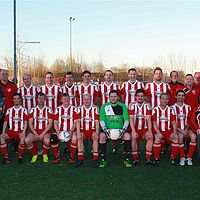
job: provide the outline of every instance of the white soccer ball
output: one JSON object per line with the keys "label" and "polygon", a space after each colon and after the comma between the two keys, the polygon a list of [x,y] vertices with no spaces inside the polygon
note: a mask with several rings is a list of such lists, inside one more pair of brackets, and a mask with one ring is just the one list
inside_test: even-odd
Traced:
{"label": "white soccer ball", "polygon": [[70,139],[70,133],[66,131],[63,131],[59,133],[58,137],[61,142],[68,142]]}
{"label": "white soccer ball", "polygon": [[110,132],[110,139],[113,140],[118,140],[120,135],[119,129],[111,129],[109,130]]}

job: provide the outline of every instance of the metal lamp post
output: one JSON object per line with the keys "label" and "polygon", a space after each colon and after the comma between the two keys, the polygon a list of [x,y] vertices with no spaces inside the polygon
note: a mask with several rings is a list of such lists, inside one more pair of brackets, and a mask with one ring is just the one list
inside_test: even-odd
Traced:
{"label": "metal lamp post", "polygon": [[70,72],[72,69],[72,22],[76,19],[74,17],[70,17],[69,19],[70,23]]}

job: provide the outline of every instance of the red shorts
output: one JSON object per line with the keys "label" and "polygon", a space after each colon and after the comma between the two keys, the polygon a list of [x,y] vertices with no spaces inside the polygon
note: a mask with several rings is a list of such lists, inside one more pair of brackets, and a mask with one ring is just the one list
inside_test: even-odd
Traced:
{"label": "red shorts", "polygon": [[[37,130],[35,131],[39,134],[37,135],[43,134],[41,133],[45,130]],[[51,134],[50,130],[49,132],[48,132],[44,135],[48,134]],[[30,133],[34,135],[33,131],[32,133],[31,131]]]}
{"label": "red shorts", "polygon": [[82,132],[83,134],[87,139],[92,137],[92,135],[95,131],[96,133],[96,130],[81,130],[81,134]]}
{"label": "red shorts", "polygon": [[139,139],[143,139],[144,134],[148,131],[148,129],[144,129],[138,130],[136,128],[136,132],[137,132],[139,137],[137,138]]}
{"label": "red shorts", "polygon": [[20,137],[20,133],[21,135],[22,131],[17,131],[9,130],[5,133],[8,135],[9,139],[10,142],[12,139],[19,139]]}
{"label": "red shorts", "polygon": [[173,133],[172,128],[171,130],[165,131],[161,131],[161,135],[162,134],[165,141],[169,143],[170,141],[170,137]]}

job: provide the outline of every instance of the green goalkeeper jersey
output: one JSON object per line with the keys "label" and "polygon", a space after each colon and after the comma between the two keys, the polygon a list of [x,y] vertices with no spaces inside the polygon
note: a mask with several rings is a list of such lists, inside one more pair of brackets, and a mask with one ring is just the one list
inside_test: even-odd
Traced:
{"label": "green goalkeeper jersey", "polygon": [[104,104],[103,104],[100,110],[100,122],[102,121],[106,122],[105,123],[106,128],[111,129],[123,128],[124,124],[125,121],[129,121],[128,109],[127,109],[126,105],[120,102],[118,102],[114,105],[113,105],[109,102]]}

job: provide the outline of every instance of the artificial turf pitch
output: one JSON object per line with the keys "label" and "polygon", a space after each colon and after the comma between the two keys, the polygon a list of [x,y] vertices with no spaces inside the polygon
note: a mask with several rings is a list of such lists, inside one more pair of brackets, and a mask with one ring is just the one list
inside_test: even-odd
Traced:
{"label": "artificial turf pitch", "polygon": [[8,165],[0,165],[0,200],[33,200],[60,200],[64,199],[77,200],[111,200],[160,199],[158,200],[167,199],[179,199],[183,200],[187,199],[191,200],[196,199],[200,199],[200,165],[197,161],[197,158],[194,159],[194,166],[191,167],[187,166],[182,167],[169,165],[168,156],[162,156],[160,166],[158,167],[150,166],[146,166],[144,162],[144,145],[141,149],[142,152],[140,156],[140,166],[135,166],[131,168],[127,168],[123,165],[122,146],[120,146],[117,155],[112,155],[111,150],[111,145],[109,145],[107,156],[108,163],[105,169],[100,168],[94,169],[91,165],[91,158],[92,156],[89,149],[85,158],[86,159],[83,166],[78,169],[69,165],[67,159],[70,155],[65,155],[62,159],[60,163],[56,165],[52,163],[53,157],[52,152],[50,152],[50,162],[46,164],[42,162],[42,157],[40,157],[36,163],[32,164],[29,162],[30,156],[28,152],[26,151],[24,159],[24,164],[19,165],[15,153],[11,151],[11,163]]}

